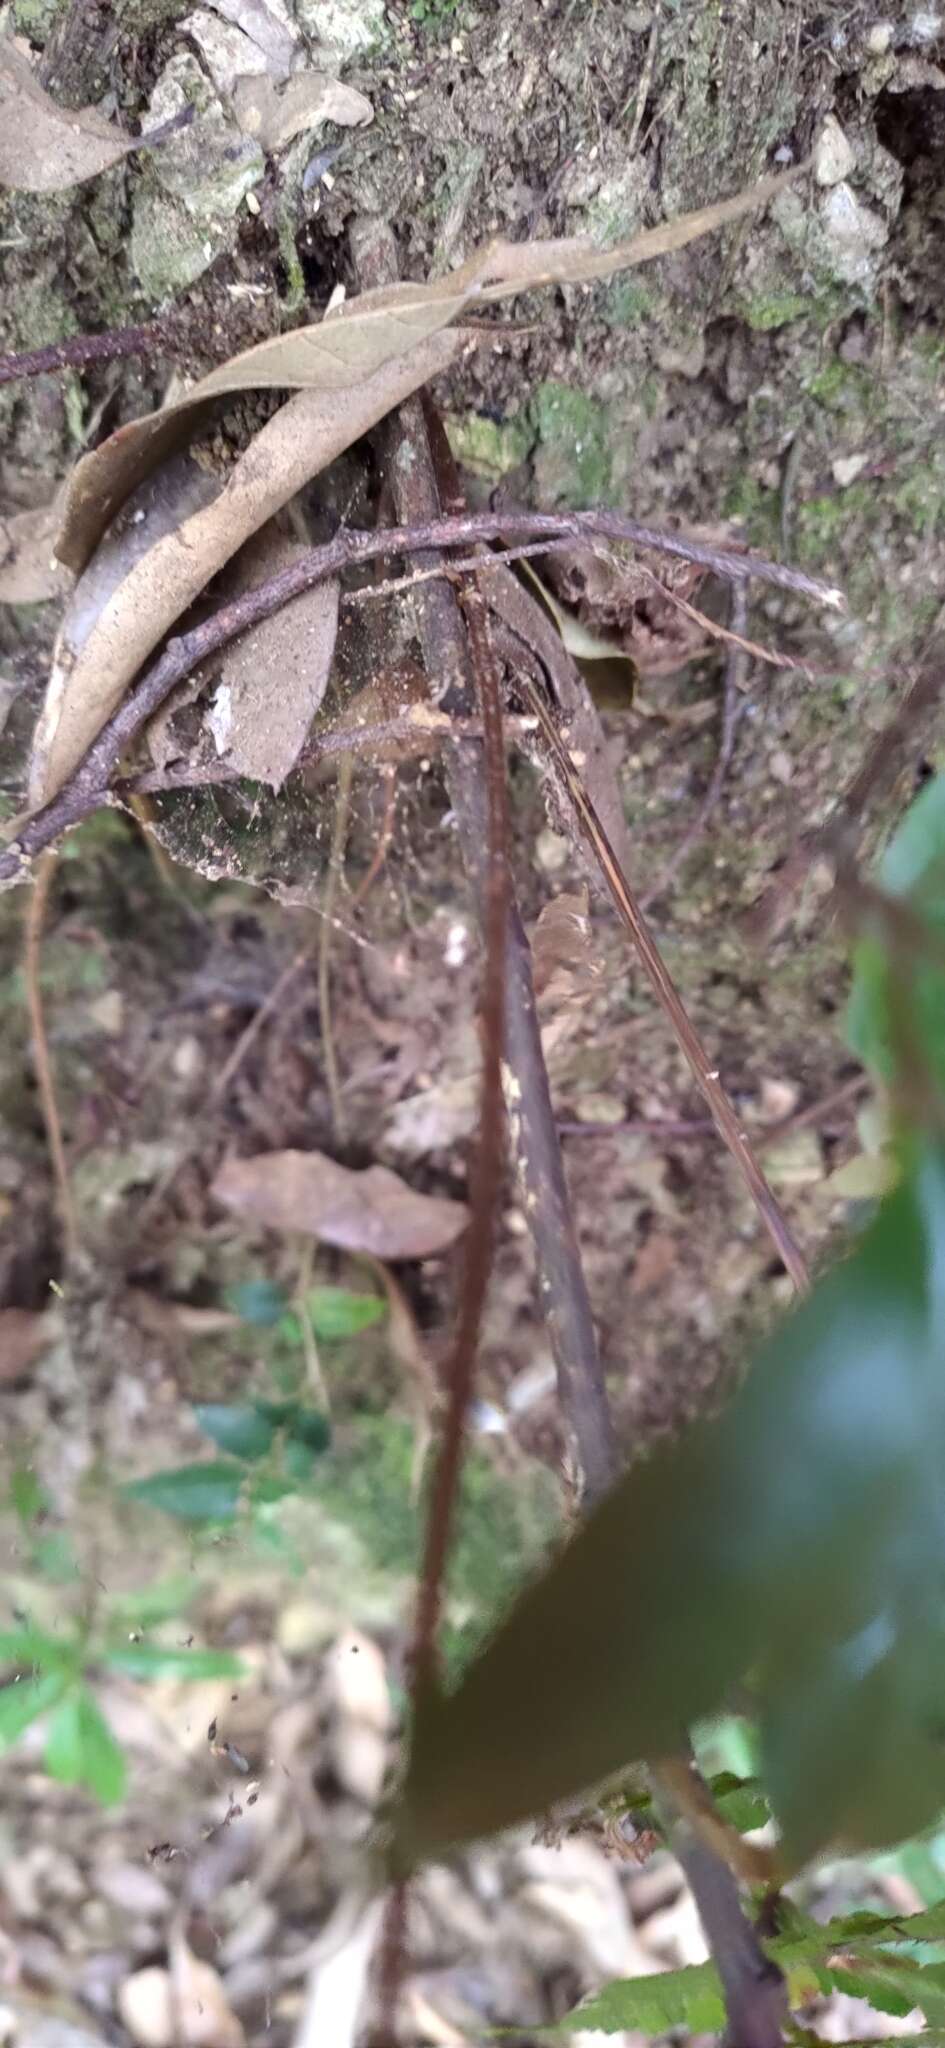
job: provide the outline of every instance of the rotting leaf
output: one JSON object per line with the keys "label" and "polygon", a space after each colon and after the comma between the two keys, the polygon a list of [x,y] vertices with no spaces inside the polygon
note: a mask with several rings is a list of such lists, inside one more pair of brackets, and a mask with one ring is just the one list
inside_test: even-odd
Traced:
{"label": "rotting leaf", "polygon": [[0,38],[0,185],[40,194],[62,190],[95,176],[112,166],[139,144],[137,138],[125,136],[93,108],[77,111],[58,106],[42,88],[28,59],[12,38]]}
{"label": "rotting leaf", "polygon": [[49,505],[0,518],[0,604],[30,604],[62,596],[69,587],[70,575],[57,560],[54,552],[56,537],[61,523],[62,501],[61,494]]}
{"label": "rotting leaf", "polygon": [[[219,754],[241,774],[279,789],[295,766],[328,684],[337,633],[340,587],[335,579],[314,586],[246,632],[227,649],[222,661],[222,674],[207,721]],[[270,527],[243,551],[238,561],[240,591],[290,566],[305,550]]]}
{"label": "rotting leaf", "polygon": [[281,149],[297,135],[316,129],[328,121],[343,127],[364,126],[373,120],[373,105],[364,95],[327,73],[316,71],[304,71],[295,74],[280,86],[267,77],[246,76],[237,80],[233,95],[233,103],[240,126],[244,133],[256,139],[267,154]]}
{"label": "rotting leaf", "polygon": [[211,1193],[223,1206],[251,1223],[281,1230],[306,1233],[338,1248],[372,1254],[379,1259],[419,1259],[450,1247],[469,1223],[466,1204],[414,1192],[393,1170],[377,1165],[360,1172],[344,1167],[323,1153],[290,1150],[225,1161],[212,1184]]}

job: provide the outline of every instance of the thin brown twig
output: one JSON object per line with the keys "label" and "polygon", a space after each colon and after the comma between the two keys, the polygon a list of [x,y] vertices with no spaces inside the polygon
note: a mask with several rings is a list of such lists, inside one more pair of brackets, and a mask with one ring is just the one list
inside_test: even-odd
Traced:
{"label": "thin brown twig", "polygon": [[733,586],[731,596],[731,616],[732,636],[725,668],[721,737],[716,761],[710,781],[695,815],[655,882],[640,898],[640,909],[645,913],[668,889],[695,845],[701,838],[720,799],[733,755],[737,726],[744,707],[742,668],[742,654],[748,644],[742,637],[746,611],[746,596],[744,586]]}
{"label": "thin brown twig", "polygon": [[0,354],[0,384],[31,378],[63,369],[80,368],[89,364],[137,356],[152,356],[175,353],[180,345],[171,338],[170,322],[158,322],[125,326],[92,334],[75,335],[34,349]]}
{"label": "thin brown twig", "polygon": [[[631,1117],[614,1122],[594,1121],[582,1122],[576,1119],[558,1119],[558,1131],[565,1136],[597,1136],[639,1134],[667,1140],[701,1137],[716,1131],[713,1118]],[[836,1110],[866,1092],[870,1085],[868,1075],[860,1072],[802,1110],[790,1113],[752,1131],[752,1143],[760,1150],[777,1142],[790,1131],[820,1124]]]}
{"label": "thin brown twig", "polygon": [[317,982],[322,1050],[335,1142],[339,1145],[344,1142],[347,1132],[347,1121],[342,1093],[334,1030],[331,991],[331,956],[337,894],[343,872],[350,806],[350,798],[353,770],[351,754],[347,752],[340,761],[328,865],[321,908],[322,913],[317,952]]}
{"label": "thin brown twig", "polygon": [[637,900],[549,710],[524,669],[518,678],[523,700],[537,716],[565,794],[590,845],[616,909],[627,929],[662,1010],[666,1015],[723,1140],[734,1161],[778,1253],[800,1292],[810,1284],[806,1262],[785,1216],[764,1175],[717,1070],[710,1065],[709,1058],[662,957]]}
{"label": "thin brown twig", "polygon": [[79,1250],[79,1233],[67,1162],[44,1011],[40,978],[42,933],[58,857],[54,851],[47,851],[39,864],[25,916],[23,966],[26,999],[30,1025],[33,1063],[55,1183],[67,1266],[74,1262]]}
{"label": "thin brown twig", "polygon": [[[714,620],[667,584],[646,563],[635,564],[659,593],[710,637],[728,645],[768,665],[788,672],[803,675],[808,681],[817,678],[828,679],[847,672],[816,669],[798,658],[745,637],[744,622],[746,606],[740,607],[743,623],[739,630],[730,622],[727,627]],[[732,593],[744,592],[745,585],[735,584]]]}
{"label": "thin brown twig", "polygon": [[609,539],[627,540],[696,562],[719,575],[740,582],[756,576],[837,607],[841,593],[811,577],[759,557],[714,550],[679,535],[663,533],[613,513],[538,514],[503,511],[501,515],[471,514],[425,521],[380,532],[344,530],[321,547],[308,550],[297,562],[219,610],[189,633],[172,639],[124,699],[57,795],[29,816],[0,861],[0,884],[23,880],[30,858],[104,801],[117,763],[142,726],[179,682],[218,649],[316,583],[350,565],[393,553],[416,553],[504,536],[508,531],[576,538],[599,532]]}

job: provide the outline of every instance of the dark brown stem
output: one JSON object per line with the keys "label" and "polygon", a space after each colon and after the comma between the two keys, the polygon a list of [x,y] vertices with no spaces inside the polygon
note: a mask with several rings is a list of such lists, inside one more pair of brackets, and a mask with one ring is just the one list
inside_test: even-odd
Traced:
{"label": "dark brown stem", "polygon": [[0,384],[34,377],[62,369],[80,368],[88,364],[136,356],[157,356],[175,353],[179,345],[174,339],[168,323],[155,322],[141,325],[130,325],[93,334],[80,334],[34,349],[0,355]]}
{"label": "dark brown stem", "polygon": [[[529,949],[513,904],[505,924],[505,1027],[511,1131],[528,1195],[526,1207],[538,1257],[544,1306],[555,1351],[563,1413],[582,1476],[586,1504],[601,1496],[618,1474],[619,1459],[578,1244],[571,1214],[535,1007]],[[724,1862],[706,1849],[693,1874],[694,1891],[704,1890],[706,1925],[711,1917],[729,1947],[723,1971],[733,2041],[741,2034],[755,1982],[773,1972],[741,1910],[736,1882]],[[453,496],[455,481],[445,437],[428,405],[425,433],[421,401],[409,399],[397,417],[393,486],[400,517],[432,517],[442,496]],[[416,588],[413,601],[427,671],[443,708],[462,709],[468,705],[470,656],[452,591],[439,580]],[[489,799],[481,750],[462,743],[451,750],[450,788],[467,870],[486,923],[488,871],[483,872],[484,825]],[[361,284],[384,284],[397,275],[393,238],[385,227],[374,222],[353,236]],[[405,1950],[403,1887],[396,1891],[387,1924],[381,1980],[390,2021]],[[758,2026],[745,2033],[740,2048],[775,2048],[781,2034]],[[453,1419],[454,1454],[450,1460],[450,1488],[455,1491],[463,1415]],[[440,1570],[440,1542],[430,1539],[426,1557]],[[503,749],[497,742],[490,777],[500,770]]]}

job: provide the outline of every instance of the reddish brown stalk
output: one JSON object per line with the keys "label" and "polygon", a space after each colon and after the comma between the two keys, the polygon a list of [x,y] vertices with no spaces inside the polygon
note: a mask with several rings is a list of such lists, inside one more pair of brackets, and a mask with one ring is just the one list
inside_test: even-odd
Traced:
{"label": "reddish brown stalk", "polygon": [[488,828],[483,897],[485,954],[481,1006],[483,1061],[480,1089],[480,1142],[471,1183],[472,1215],[466,1239],[463,1281],[457,1324],[447,1375],[447,1398],[439,1454],[428,1508],[417,1612],[414,1652],[417,1684],[421,1687],[433,1674],[443,1585],[465,1439],[465,1424],[472,1395],[477,1343],[491,1267],[495,1223],[503,1176],[503,1149],[497,1138],[504,1122],[501,1066],[504,1020],[504,964],[509,895],[507,794],[499,677],[488,633],[485,604],[478,590],[466,588],[461,594],[483,728],[482,753],[486,780]]}

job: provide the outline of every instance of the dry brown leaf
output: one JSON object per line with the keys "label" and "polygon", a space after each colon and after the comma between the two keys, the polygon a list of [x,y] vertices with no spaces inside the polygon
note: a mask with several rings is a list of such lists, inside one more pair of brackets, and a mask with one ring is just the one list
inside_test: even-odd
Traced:
{"label": "dry brown leaf", "polygon": [[43,1316],[37,1312],[19,1308],[0,1309],[0,1382],[14,1380],[25,1374],[36,1361],[49,1340],[49,1329]]}
{"label": "dry brown leaf", "polygon": [[281,148],[299,134],[318,128],[328,121],[346,127],[367,125],[373,118],[373,105],[364,95],[329,74],[316,71],[306,71],[295,74],[281,87],[268,77],[246,76],[237,81],[233,94],[233,102],[239,124],[244,133],[256,139],[267,154]]}
{"label": "dry brown leaf", "polygon": [[[279,789],[293,769],[326,691],[337,632],[340,587],[336,580],[316,585],[242,635],[225,654],[219,683],[207,722],[219,753],[242,774]],[[246,589],[292,564],[304,550],[270,525],[239,557],[238,589]]]}
{"label": "dry brown leaf", "polygon": [[544,905],[531,936],[534,986],[541,1014],[586,1000],[600,976],[602,966],[593,956],[588,891],[586,886],[572,893],[562,893]]}
{"label": "dry brown leaf", "polygon": [[128,493],[185,437],[211,398],[246,387],[305,386],[259,434],[234,469],[215,503],[150,550],[107,605],[51,715],[47,715],[31,781],[32,801],[47,800],[61,786],[118,702],[132,676],[180,614],[243,542],[311,477],[453,358],[462,337],[441,332],[473,304],[483,304],[541,284],[591,280],[674,249],[760,205],[783,187],[784,177],[764,180],[742,194],[635,237],[605,253],[583,241],[491,245],[450,276],[424,285],[399,284],[363,295],[333,318],[260,344],[204,378],[182,402],[121,429],[79,464],[72,479],[59,555],[78,572]]}
{"label": "dry brown leaf", "polygon": [[0,604],[36,603],[64,594],[70,583],[69,574],[56,559],[54,551],[62,514],[62,503],[60,496],[49,505],[0,518]]}
{"label": "dry brown leaf", "polygon": [[419,1259],[447,1249],[467,1226],[469,1212],[465,1204],[415,1192],[397,1174],[381,1165],[354,1172],[323,1154],[288,1150],[226,1161],[213,1182],[211,1193],[226,1208],[250,1222],[285,1231],[306,1233],[343,1250],[371,1253],[382,1259]]}
{"label": "dry brown leaf", "polygon": [[240,354],[201,380],[183,400],[117,430],[102,446],[82,459],[74,472],[59,550],[60,558],[79,572],[117,508],[140,480],[184,435],[188,417],[213,397],[242,389],[296,387],[336,391],[374,373],[394,356],[400,356],[471,308],[544,285],[597,280],[675,250],[765,204],[799,174],[795,170],[762,180],[732,198],[688,214],[604,251],[582,238],[510,244],[498,241],[475,253],[462,268],[425,284],[402,283],[361,294],[329,319],[269,340]]}
{"label": "dry brown leaf", "polygon": [[[274,337],[235,356],[200,380],[184,397],[154,413],[119,428],[102,445],[81,459],[71,477],[57,554],[78,573],[130,492],[176,447],[189,437],[214,399],[248,389],[294,389],[335,396],[334,414],[344,411],[338,396],[356,389],[396,360],[402,362],[464,312],[488,264],[482,251],[462,269],[427,286],[401,284],[367,293],[317,324]],[[360,426],[338,446],[344,448],[366,430]]]}
{"label": "dry brown leaf", "polygon": [[125,136],[92,108],[76,111],[60,107],[43,91],[26,56],[10,37],[0,39],[0,185],[37,193],[61,190],[106,171],[137,145],[137,139]]}
{"label": "dry brown leaf", "polygon": [[174,622],[245,541],[319,472],[415,389],[447,366],[463,343],[455,331],[429,336],[408,355],[394,358],[363,381],[354,376],[342,402],[338,392],[300,391],[266,424],[231,471],[217,498],[156,543],[134,567],[104,607],[72,670],[62,677],[56,703],[43,716],[31,774],[31,802],[44,801],[62,785],[120,700],[130,680]]}

